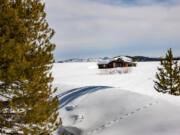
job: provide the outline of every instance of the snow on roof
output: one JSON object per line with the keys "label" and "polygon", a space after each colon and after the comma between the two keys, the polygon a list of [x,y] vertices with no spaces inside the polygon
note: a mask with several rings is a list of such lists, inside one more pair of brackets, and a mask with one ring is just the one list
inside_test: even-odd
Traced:
{"label": "snow on roof", "polygon": [[115,60],[116,59],[110,58],[112,59],[104,60],[97,63],[99,64],[107,64]]}
{"label": "snow on roof", "polygon": [[113,61],[115,61],[119,59],[123,60],[125,62],[132,62],[132,59],[128,57],[124,56],[119,56],[117,57],[111,58],[107,60],[100,61],[98,64],[107,64]]}
{"label": "snow on roof", "polygon": [[132,59],[128,57],[124,56],[121,56],[113,58],[116,59],[114,60],[120,59],[126,62],[132,62]]}

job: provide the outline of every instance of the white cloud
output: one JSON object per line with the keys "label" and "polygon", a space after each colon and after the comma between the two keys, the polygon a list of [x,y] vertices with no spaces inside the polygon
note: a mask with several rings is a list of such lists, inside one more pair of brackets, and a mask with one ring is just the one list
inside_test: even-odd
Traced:
{"label": "white cloud", "polygon": [[59,50],[74,48],[91,48],[97,49],[102,48],[113,48],[127,46],[131,47],[136,45],[138,47],[143,44],[152,45],[158,45],[160,46],[173,44],[174,45],[180,43],[180,37],[179,39],[180,31],[180,5],[174,6],[150,5],[152,6],[134,6],[128,7],[107,5],[99,3],[82,0],[48,0],[46,4],[48,16],[48,20],[50,24],[56,31],[56,35],[54,39],[56,43]]}

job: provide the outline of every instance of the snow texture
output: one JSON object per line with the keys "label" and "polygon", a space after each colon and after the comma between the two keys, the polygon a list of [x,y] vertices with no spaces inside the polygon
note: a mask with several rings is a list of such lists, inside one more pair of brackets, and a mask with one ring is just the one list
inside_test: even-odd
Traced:
{"label": "snow texture", "polygon": [[153,83],[159,62],[148,62],[140,63],[140,61],[136,67],[132,67],[130,72],[126,74],[99,74],[99,70],[97,67],[97,63],[68,63],[54,64],[54,67],[52,71],[55,78],[53,83],[54,87],[58,87],[57,95],[60,101],[59,111],[63,121],[63,126],[53,135],[58,135],[64,130],[66,135],[179,135],[180,131],[179,124],[180,126],[180,98],[175,96],[161,94],[155,91],[153,87],[154,83]]}

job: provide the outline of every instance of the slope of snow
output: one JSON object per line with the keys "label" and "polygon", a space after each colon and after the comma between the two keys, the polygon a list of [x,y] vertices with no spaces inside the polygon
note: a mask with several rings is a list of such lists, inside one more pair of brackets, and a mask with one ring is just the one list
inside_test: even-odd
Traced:
{"label": "slope of snow", "polygon": [[180,131],[179,125],[180,121],[179,112],[180,114],[180,98],[175,96],[165,95],[156,92],[153,87],[153,81],[155,78],[155,74],[157,70],[158,62],[148,62],[144,63],[138,63],[138,66],[132,68],[130,73],[124,74],[113,74],[105,75],[99,74],[101,71],[97,67],[96,63],[69,63],[55,64],[53,70],[54,82],[54,86],[59,88],[57,94],[60,101],[59,109],[60,115],[63,120],[63,125],[65,129],[75,134],[90,135],[164,135],[179,135]]}

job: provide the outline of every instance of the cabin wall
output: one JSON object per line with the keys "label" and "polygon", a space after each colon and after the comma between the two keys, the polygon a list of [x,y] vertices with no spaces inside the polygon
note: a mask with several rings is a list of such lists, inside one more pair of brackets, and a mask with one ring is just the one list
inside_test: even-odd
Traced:
{"label": "cabin wall", "polygon": [[114,61],[112,62],[111,62],[107,64],[102,64],[98,65],[98,68],[101,69],[111,68],[122,67],[136,67],[136,63],[126,63],[122,61]]}

